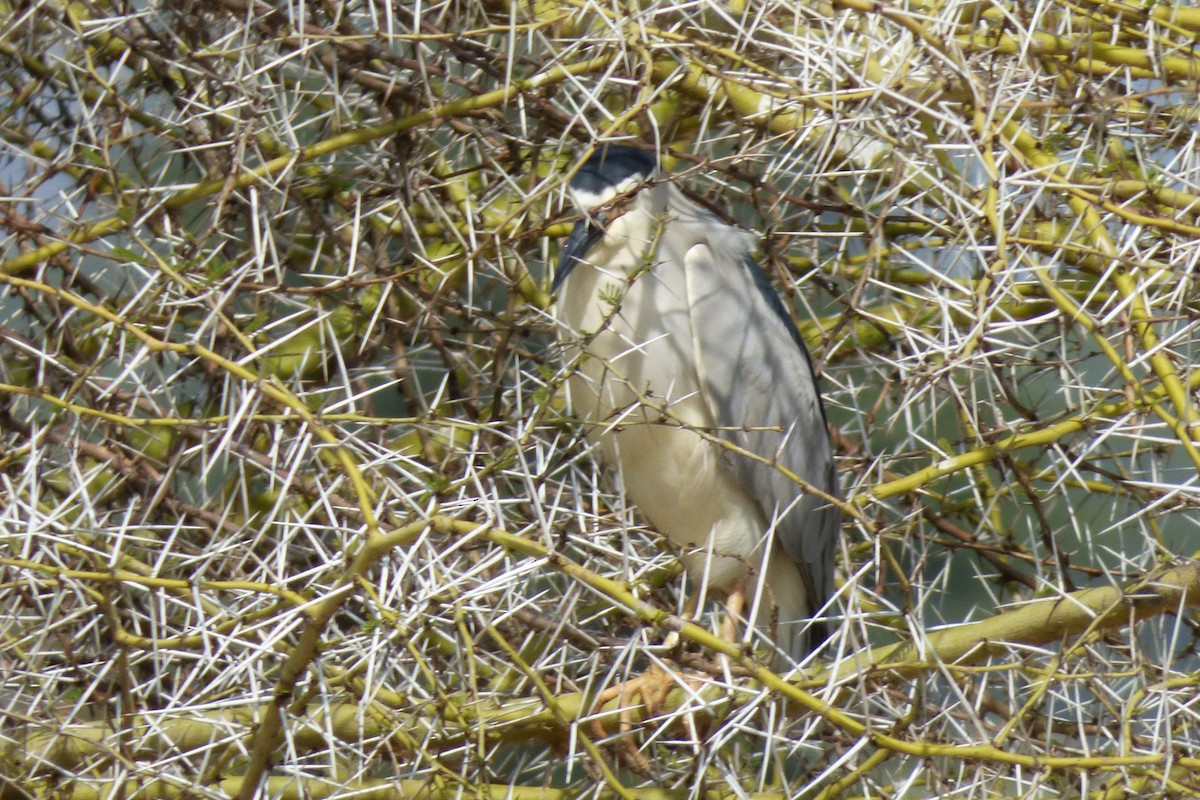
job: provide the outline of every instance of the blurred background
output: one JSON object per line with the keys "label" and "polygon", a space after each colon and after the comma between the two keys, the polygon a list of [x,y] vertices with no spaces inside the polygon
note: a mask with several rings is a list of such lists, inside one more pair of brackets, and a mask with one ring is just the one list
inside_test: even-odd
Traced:
{"label": "blurred background", "polygon": [[[1198,10],[1187,4],[1124,2],[553,2],[0,2],[0,797],[899,797],[1200,795],[1197,716],[1198,470],[1200,187]],[[733,222],[762,234],[761,262],[803,330],[821,377],[846,504],[833,638],[782,687],[753,671],[753,658],[723,659],[688,635],[672,650],[654,614],[681,611],[686,582],[674,558],[596,462],[566,406],[548,276],[574,219],[562,189],[571,168],[601,142],[623,140],[655,148],[671,178]],[[591,704],[598,692],[657,663],[686,676],[662,709],[637,709],[630,728]],[[715,631],[717,607],[697,620]]]}

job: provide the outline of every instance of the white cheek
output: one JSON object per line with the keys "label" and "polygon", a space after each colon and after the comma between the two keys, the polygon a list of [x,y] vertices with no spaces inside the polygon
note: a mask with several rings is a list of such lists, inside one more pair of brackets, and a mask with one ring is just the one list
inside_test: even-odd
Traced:
{"label": "white cheek", "polygon": [[639,175],[633,175],[623,181],[615,187],[608,188],[598,192],[592,192],[572,187],[568,187],[568,193],[572,201],[578,209],[585,212],[608,203],[620,195],[627,193],[643,182],[645,178]]}
{"label": "white cheek", "polygon": [[612,189],[597,193],[590,192],[583,190],[572,188],[569,191],[570,197],[574,205],[581,210],[588,210],[604,204],[612,200],[617,195],[617,191]]}

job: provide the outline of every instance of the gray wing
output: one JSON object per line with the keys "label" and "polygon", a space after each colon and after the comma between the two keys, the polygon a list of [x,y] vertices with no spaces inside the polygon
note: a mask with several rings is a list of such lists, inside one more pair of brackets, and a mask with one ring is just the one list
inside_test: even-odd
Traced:
{"label": "gray wing", "polygon": [[[727,253],[704,244],[688,250],[694,341],[704,371],[701,380],[721,438],[772,463],[763,463],[729,450],[725,457],[730,472],[748,493],[759,501],[768,519],[776,519],[776,539],[799,568],[813,614],[832,595],[835,551],[841,519],[840,511],[824,499],[805,492],[773,464],[778,464],[830,495],[837,495],[836,475],[823,407],[811,363],[796,326],[756,261],[742,248]],[[814,631],[814,645],[825,631]]]}
{"label": "gray wing", "polygon": [[603,229],[590,220],[581,220],[575,224],[569,237],[560,254],[560,259],[553,278],[551,293],[557,292],[576,265],[583,261],[589,250],[603,238]]}

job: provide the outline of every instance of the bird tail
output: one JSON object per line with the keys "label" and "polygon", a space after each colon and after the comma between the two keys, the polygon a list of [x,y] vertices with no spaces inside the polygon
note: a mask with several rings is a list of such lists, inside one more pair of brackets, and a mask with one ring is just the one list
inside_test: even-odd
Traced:
{"label": "bird tail", "polygon": [[[777,544],[772,550],[763,572],[764,587],[759,600],[755,625],[777,643],[780,649],[794,662],[802,659],[818,647],[829,636],[826,622],[810,620],[811,614],[818,609],[810,608],[807,588],[797,566]],[[777,658],[776,668],[790,667],[791,663]],[[748,602],[754,602],[755,587],[748,587]]]}

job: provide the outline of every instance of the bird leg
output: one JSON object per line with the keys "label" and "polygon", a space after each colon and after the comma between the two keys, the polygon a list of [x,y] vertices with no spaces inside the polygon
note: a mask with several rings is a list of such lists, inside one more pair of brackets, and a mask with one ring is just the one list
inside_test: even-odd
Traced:
{"label": "bird leg", "polygon": [[[599,713],[606,704],[616,699],[620,707],[618,719],[618,731],[622,736],[618,745],[627,763],[645,775],[650,775],[650,763],[626,735],[633,729],[634,700],[640,697],[645,711],[644,719],[654,717],[665,703],[670,691],[678,685],[681,677],[657,664],[652,664],[644,673],[606,689],[600,693],[593,704],[593,713]],[[692,592],[686,601],[681,616],[686,622],[694,618],[699,605],[700,592]],[[599,719],[593,719],[591,723],[593,734],[599,738],[604,738],[608,735]],[[679,645],[679,633],[673,630],[664,640],[664,645],[669,649]],[[688,681],[689,685],[699,689],[701,683]]]}
{"label": "bird leg", "polygon": [[746,595],[746,587],[744,579],[738,579],[733,584],[727,594],[725,615],[722,621],[721,632],[722,639],[731,644],[737,644],[737,634],[738,620],[742,615],[745,607]]}
{"label": "bird leg", "polygon": [[[690,680],[657,664],[652,664],[644,673],[606,689],[598,695],[593,705],[593,713],[598,713],[610,702],[617,700],[620,707],[618,719],[618,732],[621,736],[618,746],[626,762],[641,773],[650,775],[650,763],[626,734],[633,730],[637,697],[641,699],[645,719],[656,716],[664,704],[671,690],[683,684],[699,690],[703,682]],[[739,620],[742,616],[746,605],[746,583],[740,578],[728,590],[725,605],[726,611],[721,624],[721,639],[732,644],[737,642]],[[692,620],[698,610],[700,592],[690,593],[681,615],[684,620]],[[602,739],[608,735],[600,719],[593,719],[591,723],[593,734]],[[663,642],[669,647],[678,646],[679,634],[673,631]]]}
{"label": "bird leg", "polygon": [[[690,622],[695,619],[699,605],[701,593],[697,591],[689,593],[680,617],[685,622]],[[665,649],[672,650],[680,645],[680,636],[678,630],[672,630],[664,639],[663,645]]]}
{"label": "bird leg", "polygon": [[[626,762],[641,774],[649,776],[651,772],[649,760],[639,751],[633,740],[626,736],[634,727],[633,715],[636,705],[631,701],[640,696],[645,712],[644,719],[656,716],[670,692],[677,685],[677,676],[657,664],[652,664],[644,673],[606,689],[598,695],[593,705],[593,713],[600,712],[606,704],[616,699],[620,706],[618,721],[618,733],[622,735],[617,745]],[[593,734],[599,738],[605,738],[608,734],[599,718],[591,720]]]}

